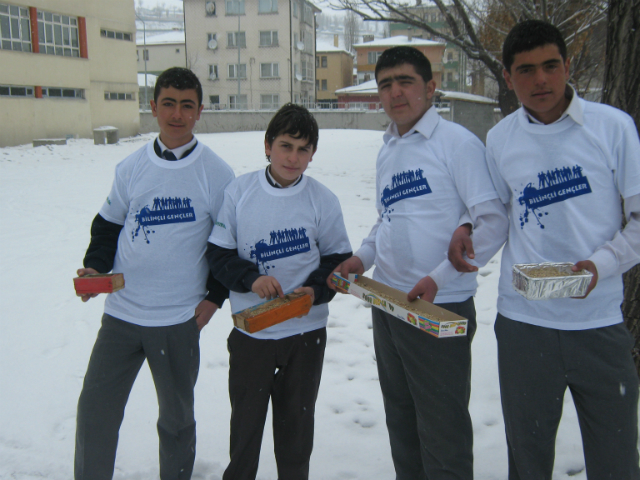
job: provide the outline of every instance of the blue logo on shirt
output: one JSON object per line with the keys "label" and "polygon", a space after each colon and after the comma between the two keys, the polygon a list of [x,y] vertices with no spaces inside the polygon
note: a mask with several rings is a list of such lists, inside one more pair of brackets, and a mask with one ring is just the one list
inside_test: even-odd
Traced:
{"label": "blue logo on shirt", "polygon": [[416,197],[432,193],[432,191],[425,177],[424,179],[423,169],[409,170],[392,175],[392,183],[391,188],[387,185],[383,190],[381,197],[381,202],[384,209],[382,216],[386,214],[390,222],[388,214],[394,210],[389,208],[393,204],[401,200],[413,197]]}
{"label": "blue logo on shirt", "polygon": [[573,168],[567,167],[559,168],[538,173],[538,188],[533,187],[532,182],[527,185],[518,200],[520,205],[525,205],[525,210],[520,216],[521,229],[529,220],[529,212],[532,212],[540,228],[544,229],[544,226],[539,219],[549,212],[538,211],[543,207],[592,192],[588,179],[582,175],[582,167],[576,164]]}
{"label": "blue logo on shirt", "polygon": [[266,270],[271,268],[266,262],[291,256],[310,251],[310,241],[306,234],[306,229],[303,227],[273,231],[270,232],[270,240],[268,244],[264,239],[257,242],[254,248],[250,252],[250,258],[255,258],[257,266],[263,265]]}
{"label": "blue logo on shirt", "polygon": [[149,244],[148,234],[155,233],[155,230],[150,230],[150,226],[176,223],[195,222],[196,218],[194,209],[191,205],[192,200],[188,198],[170,197],[155,197],[152,209],[147,205],[137,212],[135,216],[135,220],[138,225],[136,229],[132,232],[132,242],[138,236],[141,229],[144,235],[146,243]]}

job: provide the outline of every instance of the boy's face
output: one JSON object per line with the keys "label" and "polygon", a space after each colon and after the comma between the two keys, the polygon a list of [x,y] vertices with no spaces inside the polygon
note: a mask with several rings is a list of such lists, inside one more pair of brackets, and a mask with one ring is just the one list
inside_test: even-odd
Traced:
{"label": "boy's face", "polygon": [[271,173],[275,180],[281,185],[285,187],[291,184],[306,170],[308,165],[312,160],[315,150],[309,140],[304,138],[295,138],[288,134],[283,134],[276,137],[270,146],[265,139],[265,155],[270,156],[271,164]]}
{"label": "boy's face", "polygon": [[515,55],[510,71],[504,70],[503,74],[509,88],[515,91],[517,97],[533,117],[546,124],[556,121],[568,107],[570,100],[565,97],[566,83],[569,77],[569,69],[570,59],[563,60],[556,44],[547,44],[529,51],[521,52]]}
{"label": "boy's face", "polygon": [[203,105],[198,106],[198,97],[195,89],[191,89],[179,90],[173,87],[169,87],[160,89],[157,105],[152,99],[150,102],[153,115],[157,119],[160,130],[160,140],[170,149],[176,148],[189,142],[193,137],[192,131],[197,120],[199,120]]}
{"label": "boy's face", "polygon": [[412,64],[402,64],[397,66],[379,71],[377,79],[379,96],[385,112],[396,124],[400,135],[404,135],[417,123],[431,106],[431,100],[435,92],[435,81],[431,80],[427,82],[416,71]]}

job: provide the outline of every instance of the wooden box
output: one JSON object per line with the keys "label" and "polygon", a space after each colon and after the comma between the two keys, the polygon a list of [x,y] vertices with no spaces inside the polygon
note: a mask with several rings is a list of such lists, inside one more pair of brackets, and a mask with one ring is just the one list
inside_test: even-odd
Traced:
{"label": "wooden box", "polygon": [[417,299],[409,303],[407,299],[407,294],[403,292],[361,275],[350,274],[348,280],[334,273],[331,278],[332,283],[340,289],[349,293],[363,300],[393,316],[427,333],[439,338],[450,337],[467,336],[468,320],[456,314],[424,300]]}
{"label": "wooden box", "polygon": [[232,315],[236,327],[249,333],[254,333],[295,317],[306,315],[309,311],[312,305],[311,295],[302,293],[289,293],[284,296],[248,308]]}
{"label": "wooden box", "polygon": [[105,293],[112,293],[117,291],[123,289],[125,284],[123,274],[121,273],[112,273],[108,274],[89,274],[81,277],[77,277],[73,279],[76,292],[79,295]]}

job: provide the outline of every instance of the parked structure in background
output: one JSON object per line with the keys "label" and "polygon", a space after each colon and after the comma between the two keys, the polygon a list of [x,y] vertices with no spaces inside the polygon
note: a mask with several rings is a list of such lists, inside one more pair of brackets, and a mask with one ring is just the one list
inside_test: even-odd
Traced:
{"label": "parked structure in background", "polygon": [[9,121],[3,122],[0,131],[0,147],[28,143],[35,139],[50,138],[92,137],[92,129],[104,126],[113,126],[119,129],[121,137],[137,134],[139,129],[138,102],[138,85],[136,76],[134,0],[29,0],[12,0],[8,2],[0,0],[0,109]]}
{"label": "parked structure in background", "polygon": [[145,69],[145,58],[147,65],[147,73],[150,74],[158,75],[168,68],[175,67],[186,67],[185,40],[185,34],[184,30],[172,30],[164,33],[159,33],[151,36],[147,33],[145,49],[145,39],[138,39],[136,43],[137,51],[137,69],[138,73],[144,73]]}
{"label": "parked structure in background", "polygon": [[437,88],[442,88],[443,68],[443,55],[446,47],[444,42],[428,40],[400,35],[382,39],[374,40],[372,35],[370,36],[364,35],[364,42],[354,45],[357,57],[357,68],[358,84],[370,81],[375,79],[375,65],[382,52],[390,48],[397,46],[411,46],[421,51],[429,60],[431,64],[433,75]]}
{"label": "parked structure in background", "polygon": [[316,55],[316,99],[318,108],[335,108],[337,102],[335,91],[353,85],[353,73],[354,60],[353,55],[345,49],[339,48],[339,38],[336,33],[333,45],[317,42]]}
{"label": "parked structure in background", "polygon": [[310,106],[315,104],[315,14],[321,10],[307,0],[184,0],[187,59],[187,67],[193,70],[201,80],[203,85],[205,108],[220,109],[277,109],[288,101]]}
{"label": "parked structure in background", "polygon": [[[471,78],[472,82],[482,82],[482,87],[471,85],[467,86],[468,64],[466,55],[460,48],[450,43],[446,43],[443,59],[442,88],[450,91],[469,92],[473,89],[473,93],[484,94],[484,75],[479,75]],[[449,32],[450,28],[439,8],[435,5],[416,5],[407,9],[412,13],[422,18],[424,22],[438,31]],[[389,27],[390,36],[407,36],[411,38],[417,38],[442,41],[428,32],[403,23],[390,22]]]}

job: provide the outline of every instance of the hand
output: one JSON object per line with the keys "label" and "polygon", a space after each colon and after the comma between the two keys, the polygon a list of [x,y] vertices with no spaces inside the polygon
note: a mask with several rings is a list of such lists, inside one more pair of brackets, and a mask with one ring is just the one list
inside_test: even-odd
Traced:
{"label": "hand", "polygon": [[[82,268],[77,270],[77,274],[79,278],[80,277],[87,275],[94,274],[98,274],[99,272],[92,268]],[[82,302],[86,302],[91,298],[95,298],[98,294],[96,293],[93,293],[89,294],[77,294],[77,296],[81,297]]]}
{"label": "hand", "polygon": [[306,286],[308,287],[300,287],[294,290],[294,293],[303,293],[308,294],[311,298],[312,304],[314,303],[315,297],[314,291],[312,287]]}
{"label": "hand", "polygon": [[265,298],[268,300],[278,297],[284,297],[284,293],[281,286],[277,280],[273,277],[263,275],[253,282],[251,291],[255,293],[261,298]]}
{"label": "hand", "polygon": [[[313,288],[308,286],[306,287],[300,287],[294,290],[294,293],[304,293],[310,295],[312,306],[315,299],[315,296]],[[307,315],[302,315],[295,318],[301,318]]]}
{"label": "hand", "polygon": [[586,298],[595,287],[598,281],[598,274],[597,269],[595,265],[592,261],[587,260],[583,261],[579,261],[572,267],[572,271],[577,272],[581,270],[586,270],[593,274],[592,280],[591,281],[584,296],[580,297],[573,297],[571,298],[582,299]]}
{"label": "hand", "polygon": [[[364,267],[362,262],[360,258],[356,256],[352,256],[337,266],[333,273],[337,272],[343,278],[347,279],[350,273],[354,273],[359,275],[364,273]],[[327,278],[326,282],[328,287],[333,290],[338,292],[347,293],[341,289],[336,287],[331,281],[332,274]]]}
{"label": "hand", "polygon": [[436,296],[438,289],[438,287],[434,280],[429,276],[426,276],[421,279],[407,295],[408,302],[410,302],[418,298],[432,303]]}
{"label": "hand", "polygon": [[209,322],[213,315],[219,308],[216,304],[212,302],[205,299],[200,302],[197,306],[195,310],[195,316],[199,331],[201,331]]}
{"label": "hand", "polygon": [[448,253],[448,259],[458,272],[466,273],[478,271],[478,267],[472,265],[464,259],[464,253],[470,260],[475,257],[472,241],[470,237],[471,231],[471,224],[464,224],[455,229],[450,242]]}

